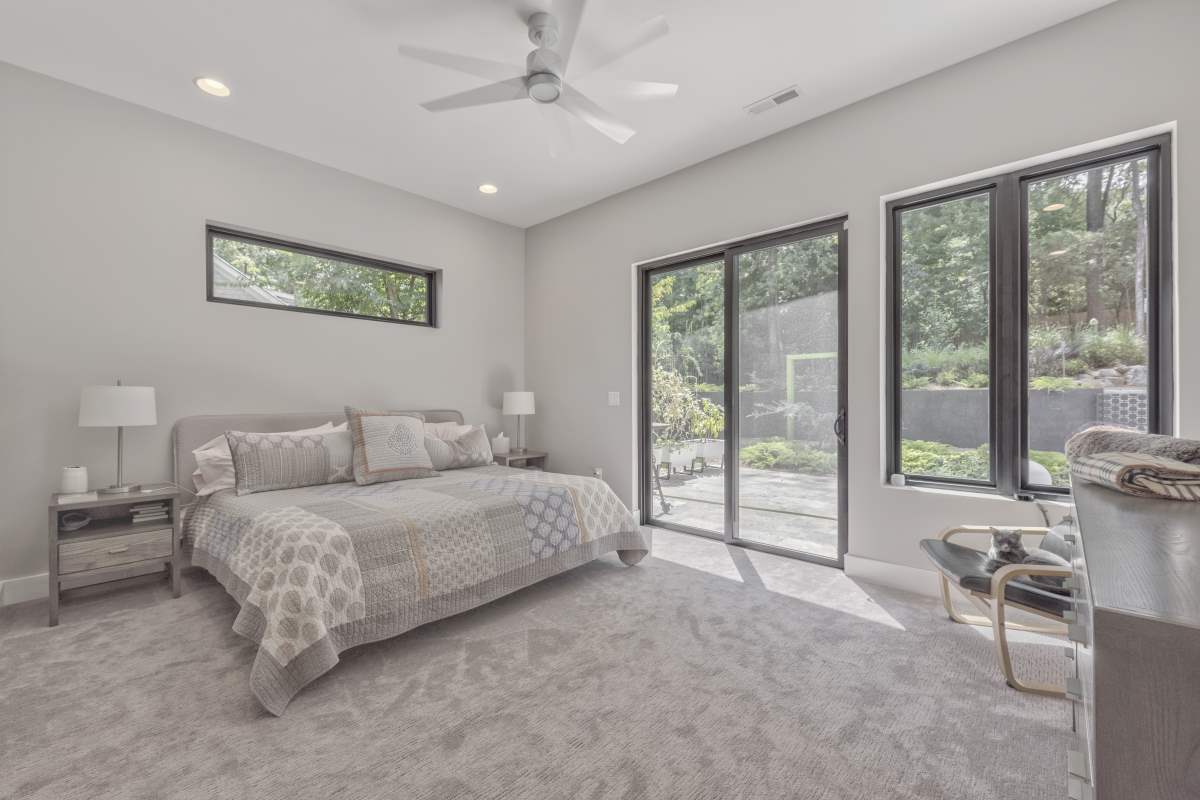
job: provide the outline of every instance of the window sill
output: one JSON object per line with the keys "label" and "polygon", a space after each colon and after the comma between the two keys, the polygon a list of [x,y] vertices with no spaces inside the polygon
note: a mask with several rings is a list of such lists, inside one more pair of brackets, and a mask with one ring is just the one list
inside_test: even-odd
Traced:
{"label": "window sill", "polygon": [[922,483],[896,485],[885,479],[882,484],[883,488],[898,491],[918,492],[945,496],[983,498],[1012,503],[1026,503],[1035,501],[1054,504],[1068,510],[1071,506],[1071,496],[1053,493],[1024,492],[1020,498],[999,494],[995,489],[986,487],[976,488],[946,484]]}

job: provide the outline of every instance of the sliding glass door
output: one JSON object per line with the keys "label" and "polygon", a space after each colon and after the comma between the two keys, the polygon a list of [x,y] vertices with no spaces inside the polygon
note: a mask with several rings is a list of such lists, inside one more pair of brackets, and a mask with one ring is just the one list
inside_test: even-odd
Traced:
{"label": "sliding glass door", "polygon": [[647,509],[650,520],[662,520],[721,537],[725,529],[724,426],[726,404],[721,387],[725,369],[725,268],[723,259],[711,259],[669,266],[646,275],[649,298],[648,338],[650,369],[643,379],[648,383],[650,410],[649,482],[655,497]]}
{"label": "sliding glass door", "polygon": [[642,276],[642,508],[646,522],[838,565],[845,551],[845,223],[838,220],[793,230],[645,267]]}

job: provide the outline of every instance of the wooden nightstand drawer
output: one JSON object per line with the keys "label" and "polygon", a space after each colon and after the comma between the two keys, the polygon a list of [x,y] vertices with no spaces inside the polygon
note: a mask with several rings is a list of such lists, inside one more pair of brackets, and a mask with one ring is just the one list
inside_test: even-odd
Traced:
{"label": "wooden nightstand drawer", "polygon": [[172,528],[164,528],[111,537],[90,539],[76,542],[64,542],[59,544],[59,572],[63,574],[126,564],[157,558],[170,558],[172,554]]}

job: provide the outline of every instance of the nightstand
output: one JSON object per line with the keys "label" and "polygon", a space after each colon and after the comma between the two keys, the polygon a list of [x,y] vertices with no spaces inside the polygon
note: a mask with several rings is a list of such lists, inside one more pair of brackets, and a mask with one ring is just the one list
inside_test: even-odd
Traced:
{"label": "nightstand", "polygon": [[512,451],[506,454],[494,454],[494,462],[498,465],[529,469],[545,469],[545,461],[549,453],[527,449],[522,452]]}
{"label": "nightstand", "polygon": [[[49,507],[49,626],[58,624],[60,594],[62,590],[120,580],[152,572],[154,564],[165,569],[175,598],[180,596],[180,491],[173,486],[120,494],[97,494],[95,498],[59,504],[57,495],[51,495]],[[86,526],[74,531],[61,531],[62,517],[69,512],[84,512],[92,518]],[[157,504],[161,504],[167,516],[161,517],[156,511]],[[136,514],[151,516],[135,521]]]}

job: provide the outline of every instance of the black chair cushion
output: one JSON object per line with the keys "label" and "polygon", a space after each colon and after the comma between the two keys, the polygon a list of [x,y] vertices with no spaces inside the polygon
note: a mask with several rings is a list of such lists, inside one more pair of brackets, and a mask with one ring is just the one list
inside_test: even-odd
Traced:
{"label": "black chair cushion", "polygon": [[[997,567],[991,563],[986,553],[978,550],[938,539],[925,539],[919,545],[939,571],[966,590],[990,596],[992,576]],[[1033,608],[1060,617],[1072,606],[1068,596],[1043,587],[1035,586],[1025,578],[1015,578],[1006,585],[1005,597],[1008,601]]]}

